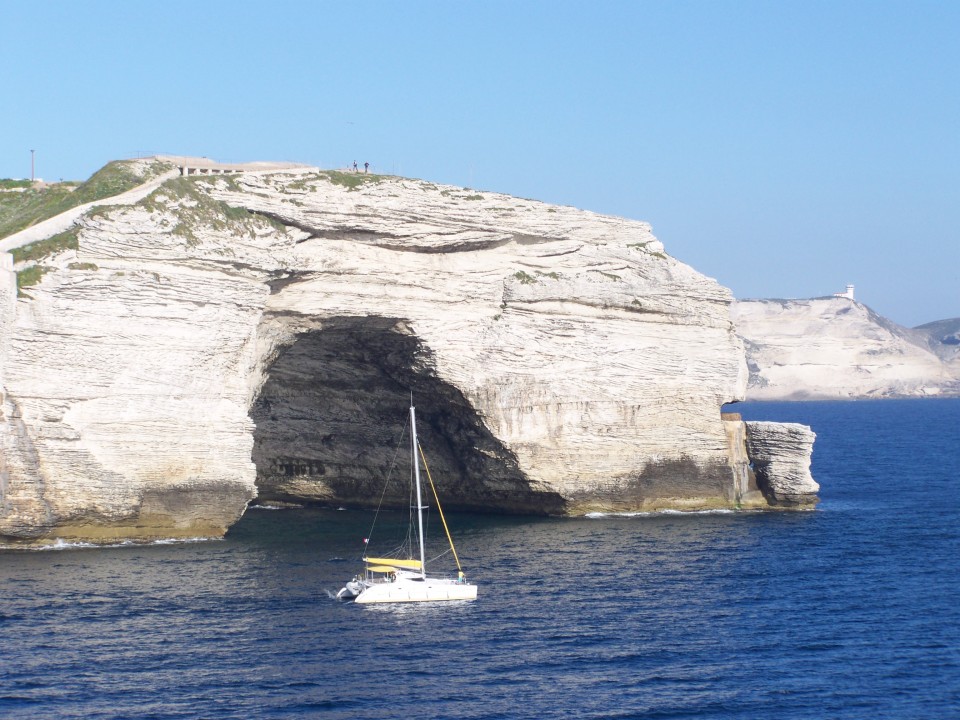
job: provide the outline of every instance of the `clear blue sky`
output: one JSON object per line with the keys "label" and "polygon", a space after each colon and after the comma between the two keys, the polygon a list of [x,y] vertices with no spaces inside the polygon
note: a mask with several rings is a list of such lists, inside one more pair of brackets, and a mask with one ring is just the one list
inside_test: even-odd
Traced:
{"label": "clear blue sky", "polygon": [[111,159],[156,153],[203,155],[224,161],[293,160],[333,167],[368,161],[378,170],[490,190],[649,221],[671,254],[729,286],[738,298],[819,296],[856,283],[858,299],[899,323],[911,325],[960,315],[960,2],[757,2],[369,2],[157,0],[136,2],[0,0],[0,177],[30,176],[30,149],[36,149],[36,174],[46,179],[84,179]]}

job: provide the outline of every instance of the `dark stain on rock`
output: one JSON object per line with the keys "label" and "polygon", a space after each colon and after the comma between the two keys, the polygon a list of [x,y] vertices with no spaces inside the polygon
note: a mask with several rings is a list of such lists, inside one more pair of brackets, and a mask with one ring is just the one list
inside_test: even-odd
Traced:
{"label": "dark stain on rock", "polygon": [[730,467],[724,463],[701,465],[689,457],[647,463],[641,468],[630,474],[611,479],[607,485],[573,497],[570,502],[606,507],[611,511],[633,511],[645,507],[657,507],[668,501],[704,501],[713,504],[733,504],[735,500]]}
{"label": "dark stain on rock", "polygon": [[[538,514],[563,514],[566,502],[557,493],[538,490],[522,472],[514,454],[495,438],[460,391],[437,377],[431,353],[399,318],[367,317],[341,317],[322,320],[322,329],[305,332],[280,352],[251,411],[255,425],[253,458],[257,468],[257,486],[260,499],[299,502],[313,499],[329,504],[375,508],[384,494],[384,507],[402,509],[409,507],[409,430],[407,421],[411,390],[417,411],[419,437],[443,506],[452,510]],[[384,490],[388,473],[392,479]]]}

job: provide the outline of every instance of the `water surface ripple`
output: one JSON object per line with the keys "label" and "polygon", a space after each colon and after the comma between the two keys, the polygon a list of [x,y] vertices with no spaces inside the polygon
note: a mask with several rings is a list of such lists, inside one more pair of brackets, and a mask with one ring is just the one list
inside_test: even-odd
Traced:
{"label": "water surface ripple", "polygon": [[747,418],[806,422],[817,432],[813,472],[822,485],[822,504],[817,512],[792,514],[745,513],[586,518],[561,520],[454,515],[451,519],[462,559],[481,591],[477,603],[365,607],[329,599],[353,572],[370,514],[321,510],[250,511],[223,542],[31,552],[0,551],[0,716],[22,718],[450,718],[960,718],[960,400],[852,403],[748,404],[739,408]]}

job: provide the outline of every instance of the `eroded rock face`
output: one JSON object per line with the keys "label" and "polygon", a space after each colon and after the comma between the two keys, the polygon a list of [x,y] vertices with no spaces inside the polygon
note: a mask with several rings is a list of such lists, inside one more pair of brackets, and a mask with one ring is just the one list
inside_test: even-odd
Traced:
{"label": "eroded rock face", "polygon": [[9,537],[218,535],[231,525],[251,497],[376,505],[412,391],[439,491],[454,508],[559,514],[603,510],[728,507],[740,502],[721,405],[742,398],[746,380],[743,350],[728,317],[729,291],[665,254],[646,224],[567,208],[399,178],[353,178],[313,170],[171,180],[137,204],[89,213],[82,219],[78,249],[46,259],[50,271],[19,300],[2,305],[3,398],[0,533]]}
{"label": "eroded rock face", "polygon": [[[250,413],[255,423],[253,458],[258,469],[257,488],[262,500],[296,501],[308,499],[360,506],[379,504],[382,495],[388,504],[402,507],[409,503],[406,479],[409,430],[405,425],[411,394],[418,409],[418,431],[422,445],[429,450],[430,469],[447,508],[480,511],[496,510],[526,513],[563,513],[566,504],[560,495],[534,483],[521,471],[515,454],[496,438],[457,388],[436,378],[429,370],[431,355],[400,319],[376,317],[338,317],[326,319],[322,330],[306,331],[279,353]],[[383,483],[393,469],[395,482]]]}
{"label": "eroded rock face", "polygon": [[817,494],[819,487],[810,474],[812,448],[816,435],[809,427],[795,423],[748,421],[746,425],[746,445],[758,485],[770,504],[790,508],[805,509],[814,507],[818,501]]}

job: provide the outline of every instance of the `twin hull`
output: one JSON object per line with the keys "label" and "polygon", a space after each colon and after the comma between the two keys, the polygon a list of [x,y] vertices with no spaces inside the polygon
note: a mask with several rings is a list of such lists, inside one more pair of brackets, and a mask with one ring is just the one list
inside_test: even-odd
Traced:
{"label": "twin hull", "polygon": [[453,600],[474,600],[477,596],[477,585],[461,583],[451,579],[432,579],[414,580],[398,578],[395,582],[380,582],[368,585],[356,598],[355,602],[360,604],[409,602],[423,602]]}

